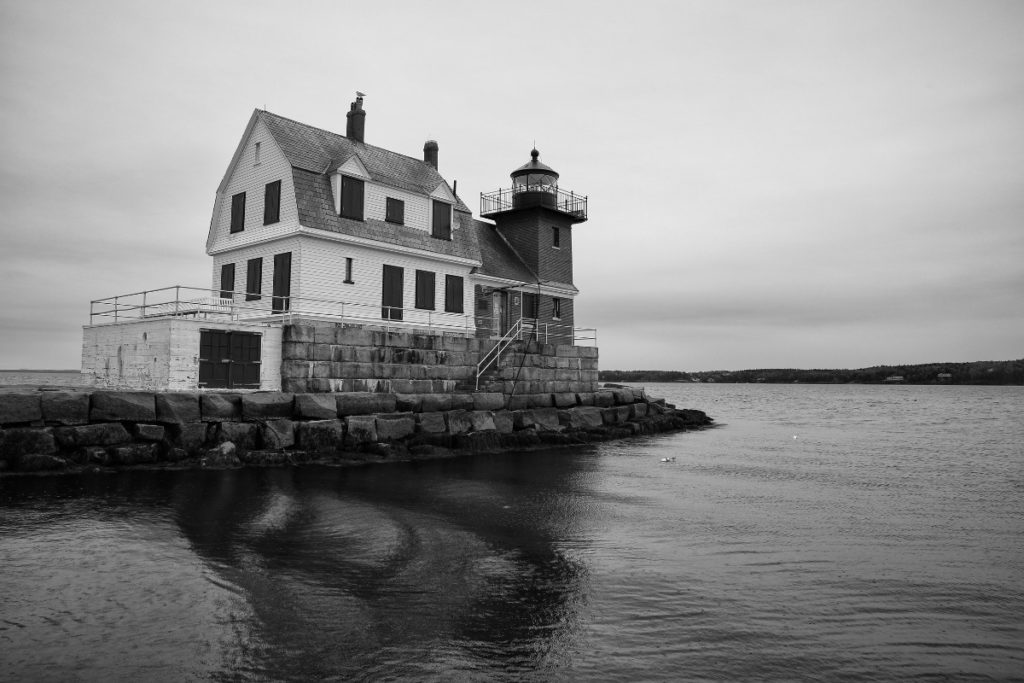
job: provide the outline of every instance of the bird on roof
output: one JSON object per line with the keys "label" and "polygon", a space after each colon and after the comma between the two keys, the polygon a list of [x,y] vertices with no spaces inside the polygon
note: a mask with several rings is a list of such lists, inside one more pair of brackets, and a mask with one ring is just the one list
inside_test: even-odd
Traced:
{"label": "bird on roof", "polygon": [[364,97],[366,96],[365,93],[359,92],[361,91],[356,91],[357,98],[358,97]]}

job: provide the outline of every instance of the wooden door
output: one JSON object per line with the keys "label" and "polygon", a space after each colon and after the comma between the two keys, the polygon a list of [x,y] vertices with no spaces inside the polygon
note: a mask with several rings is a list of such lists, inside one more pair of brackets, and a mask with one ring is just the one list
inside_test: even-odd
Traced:
{"label": "wooden door", "polygon": [[254,333],[214,330],[204,330],[200,332],[199,386],[207,388],[260,388],[261,351],[261,335]]}

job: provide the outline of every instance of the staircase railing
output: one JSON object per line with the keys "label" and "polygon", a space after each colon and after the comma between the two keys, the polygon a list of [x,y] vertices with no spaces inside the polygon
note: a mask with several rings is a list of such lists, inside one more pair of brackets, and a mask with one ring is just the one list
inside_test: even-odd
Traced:
{"label": "staircase railing", "polygon": [[514,341],[519,339],[523,330],[523,320],[519,319],[509,329],[482,358],[477,365],[476,380],[476,390],[479,391],[480,379],[483,374],[495,363],[500,359],[500,354]]}

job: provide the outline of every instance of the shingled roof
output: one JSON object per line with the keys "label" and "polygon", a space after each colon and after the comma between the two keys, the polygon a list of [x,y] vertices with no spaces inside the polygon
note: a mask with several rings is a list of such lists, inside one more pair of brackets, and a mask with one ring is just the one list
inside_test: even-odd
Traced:
{"label": "shingled roof", "polygon": [[[257,110],[257,116],[267,127],[293,167],[318,174],[324,174],[335,169],[353,156],[357,157],[375,182],[416,193],[431,194],[439,185],[447,183],[434,167],[424,161],[350,139],[344,136],[298,122],[267,111]],[[458,198],[454,208],[458,211],[470,212]]]}

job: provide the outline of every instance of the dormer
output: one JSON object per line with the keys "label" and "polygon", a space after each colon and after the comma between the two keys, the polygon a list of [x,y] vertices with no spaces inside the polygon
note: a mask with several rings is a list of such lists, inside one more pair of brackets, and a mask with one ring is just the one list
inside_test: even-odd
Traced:
{"label": "dormer", "polygon": [[365,183],[371,179],[370,175],[365,166],[356,154],[352,156],[336,168],[330,175],[335,212],[342,217],[360,221],[364,220],[365,190]]}

